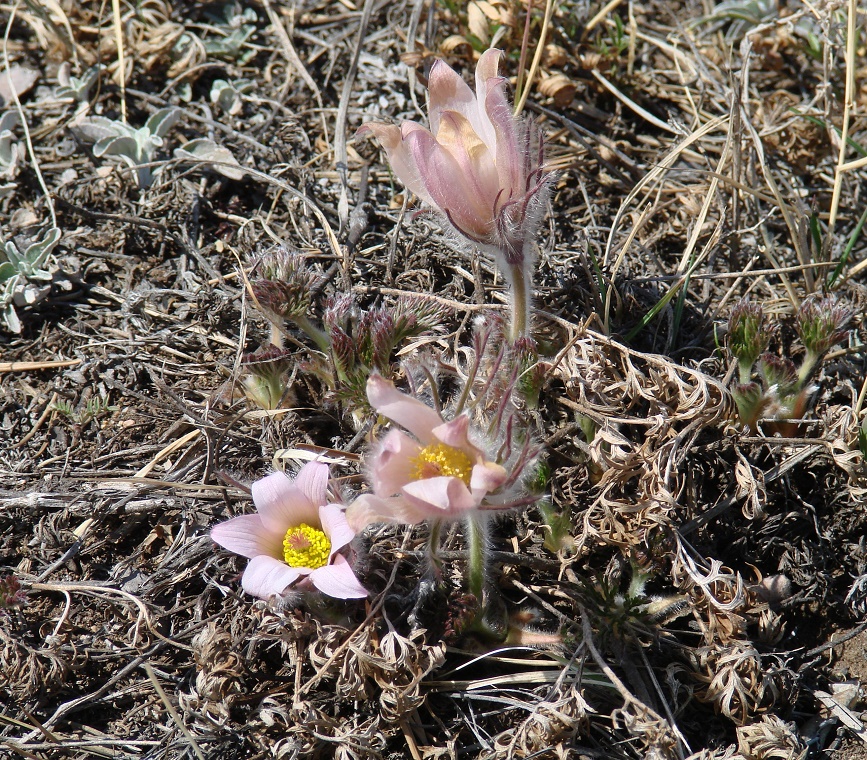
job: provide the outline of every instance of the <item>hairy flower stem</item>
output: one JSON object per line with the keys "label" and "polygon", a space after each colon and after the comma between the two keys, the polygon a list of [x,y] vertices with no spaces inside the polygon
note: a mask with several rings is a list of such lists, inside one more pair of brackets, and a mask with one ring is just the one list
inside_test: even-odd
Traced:
{"label": "hairy flower stem", "polygon": [[439,554],[441,539],[442,520],[430,520],[430,531],[428,539],[428,553],[432,568],[437,575],[441,575],[442,567],[442,560]]}
{"label": "hairy flower stem", "polygon": [[488,549],[488,526],[487,519],[484,515],[472,514],[467,518],[468,566],[468,585],[470,593],[476,597],[480,606],[483,604],[486,576],[486,569]]}
{"label": "hairy flower stem", "polygon": [[524,267],[520,264],[515,264],[510,266],[511,272],[511,320],[508,333],[508,340],[513,345],[517,339],[528,336],[530,316],[530,291],[529,284],[525,275]]}
{"label": "hairy flower stem", "polygon": [[291,318],[299,328],[311,338],[320,350],[327,354],[330,349],[330,342],[328,337],[325,332],[318,328],[309,321],[305,315],[293,315]]}
{"label": "hairy flower stem", "polygon": [[804,358],[798,372],[798,387],[801,388],[805,386],[820,357],[814,351],[807,350]]}

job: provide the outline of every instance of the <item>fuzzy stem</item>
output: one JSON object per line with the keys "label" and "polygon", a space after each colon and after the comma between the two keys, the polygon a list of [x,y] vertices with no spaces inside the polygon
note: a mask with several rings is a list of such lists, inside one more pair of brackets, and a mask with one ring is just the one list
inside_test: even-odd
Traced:
{"label": "fuzzy stem", "polygon": [[468,563],[468,585],[470,593],[476,597],[480,606],[483,602],[486,578],[486,569],[488,550],[488,526],[486,517],[476,512],[468,516],[467,521]]}
{"label": "fuzzy stem", "polygon": [[511,283],[511,322],[509,326],[508,339],[510,343],[514,343],[517,339],[527,336],[529,331],[530,305],[530,291],[529,284],[525,275],[524,267],[520,264],[510,265]]}
{"label": "fuzzy stem", "polygon": [[798,371],[798,387],[803,388],[806,384],[820,357],[820,356],[811,350],[807,350],[802,363]]}
{"label": "fuzzy stem", "polygon": [[438,575],[441,574],[442,564],[442,560],[439,554],[441,539],[442,520],[431,520],[430,525],[430,531],[428,539],[428,553],[431,564],[434,570]]}
{"label": "fuzzy stem", "polygon": [[750,383],[752,375],[752,362],[746,361],[739,361],[739,375],[740,383],[744,385]]}
{"label": "fuzzy stem", "polygon": [[291,316],[292,321],[315,342],[318,348],[323,352],[328,353],[330,349],[330,342],[326,333],[311,323],[305,315],[301,314]]}
{"label": "fuzzy stem", "polygon": [[277,348],[283,348],[284,344],[284,336],[279,326],[274,321],[270,321],[270,334],[269,339],[271,344]]}

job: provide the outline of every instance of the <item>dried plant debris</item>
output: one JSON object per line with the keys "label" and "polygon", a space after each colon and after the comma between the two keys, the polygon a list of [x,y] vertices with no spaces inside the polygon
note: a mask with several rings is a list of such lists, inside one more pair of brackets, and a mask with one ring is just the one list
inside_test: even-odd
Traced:
{"label": "dried plant debris", "polygon": [[0,109],[0,755],[44,758],[556,758],[778,760],[863,756],[867,579],[867,369],[865,365],[867,138],[863,10],[857,2],[587,3],[263,3],[150,0],[138,3],[32,3],[4,6]]}

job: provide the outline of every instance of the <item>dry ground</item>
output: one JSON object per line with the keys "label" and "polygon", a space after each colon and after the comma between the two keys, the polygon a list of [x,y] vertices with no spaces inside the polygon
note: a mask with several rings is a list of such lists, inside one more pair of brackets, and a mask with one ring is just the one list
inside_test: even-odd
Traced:
{"label": "dry ground", "polygon": [[[314,315],[330,293],[352,291],[363,308],[408,293],[434,294],[449,312],[435,336],[415,350],[446,364],[468,343],[474,316],[505,299],[491,264],[457,245],[434,218],[412,215],[374,142],[351,138],[363,119],[422,119],[426,68],[438,54],[469,77],[478,51],[491,41],[506,52],[506,75],[517,76],[527,5],[519,2],[338,2],[211,4],[154,0],[102,4],[28,1],[0,6],[5,69],[38,75],[19,97],[23,124],[9,128],[18,161],[3,165],[0,237],[20,246],[55,224],[63,236],[15,307],[20,331],[0,327],[0,575],[17,578],[26,596],[0,616],[0,744],[3,757],[220,758],[297,757],[384,758],[854,758],[867,756],[862,723],[867,585],[867,472],[857,439],[865,392],[865,244],[859,225],[867,200],[867,166],[835,167],[867,155],[867,15],[856,2],[571,2],[530,8],[528,69],[544,26],[548,38],[524,109],[546,132],[548,161],[559,173],[540,243],[535,324],[550,367],[539,408],[526,416],[546,451],[552,505],[568,519],[571,542],[554,554],[537,508],[507,514],[494,527],[494,573],[506,612],[561,640],[544,646],[492,645],[453,631],[462,603],[463,541],[459,527],[446,536],[447,577],[433,595],[420,594],[425,528],[375,527],[362,536],[359,571],[372,594],[368,603],[269,605],[244,596],[237,581],[245,561],[216,549],[207,532],[216,521],[251,510],[246,488],[273,467],[275,452],[302,447],[343,457],[335,472],[347,496],[360,491],[365,430],[301,363],[310,356],[301,336],[287,411],[266,414],[231,392],[241,357],[266,341],[270,330],[244,287],[251,257],[277,242],[302,252],[323,277]],[[798,356],[792,318],[798,302],[830,285],[853,313],[848,338],[822,362],[806,419],[785,437],[736,426],[723,328],[734,303],[748,293],[778,324],[772,350]],[[82,120],[94,114],[138,127],[166,105],[181,116],[148,157],[156,171],[148,187],[118,158],[97,154]],[[174,149],[201,137],[227,148],[247,173],[183,159]],[[81,104],[58,96],[58,68],[67,61],[77,77],[98,62],[106,66]],[[217,79],[252,82],[216,103],[211,96]],[[628,595],[638,572],[648,576],[643,596]],[[845,54],[850,15],[857,29],[849,60]]]}

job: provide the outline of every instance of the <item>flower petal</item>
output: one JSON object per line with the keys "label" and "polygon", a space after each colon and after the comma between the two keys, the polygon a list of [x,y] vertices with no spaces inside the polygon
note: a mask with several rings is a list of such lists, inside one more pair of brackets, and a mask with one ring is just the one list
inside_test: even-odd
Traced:
{"label": "flower petal", "polygon": [[372,133],[380,143],[386,154],[393,171],[401,182],[424,202],[435,207],[437,207],[427,190],[408,146],[405,141],[405,135],[416,130],[428,132],[424,127],[413,122],[406,122],[400,127],[392,125],[374,122],[363,124],[356,134]]}
{"label": "flower petal", "polygon": [[370,480],[375,494],[382,497],[392,496],[399,492],[400,488],[415,477],[418,469],[415,459],[421,451],[421,446],[399,430],[391,430],[381,441],[371,460]]}
{"label": "flower petal", "polygon": [[351,504],[347,507],[346,516],[350,526],[358,532],[368,525],[378,523],[418,524],[429,517],[429,510],[420,510],[400,497],[381,498],[371,494],[365,494],[360,496]]}
{"label": "flower petal", "polygon": [[425,446],[434,441],[433,428],[442,424],[442,419],[434,410],[418,400],[397,390],[394,384],[375,374],[368,379],[366,388],[368,400],[376,411],[409,431]]}
{"label": "flower petal", "polygon": [[498,71],[500,61],[503,55],[502,51],[492,48],[483,53],[476,66],[475,74],[476,96],[480,122],[486,125],[477,131],[479,135],[486,143],[493,153],[496,148],[496,134],[486,110],[487,95],[492,80],[499,80]]}
{"label": "flower petal", "polygon": [[508,473],[501,465],[491,462],[486,461],[473,467],[471,476],[470,489],[474,496],[480,501],[484,496],[500,487],[508,478]]}
{"label": "flower petal", "polygon": [[269,556],[261,555],[251,560],[242,577],[242,586],[246,592],[259,598],[266,599],[274,595],[281,595],[289,585],[299,578],[301,574],[298,569],[290,567],[284,563]]}
{"label": "flower petal", "polygon": [[368,592],[359,582],[346,558],[339,554],[334,557],[333,563],[316,569],[310,574],[309,579],[317,589],[323,593],[333,597],[342,599],[357,598],[364,598],[368,597]]}
{"label": "flower petal", "polygon": [[328,503],[327,490],[329,475],[329,466],[321,462],[313,461],[302,466],[295,478],[295,484],[305,495],[314,506],[320,506]]}
{"label": "flower petal", "polygon": [[480,219],[492,220],[495,206],[500,192],[500,179],[494,153],[480,138],[468,120],[460,113],[453,111],[447,111],[442,114],[441,126],[437,136],[437,142],[450,153],[461,169],[460,182],[465,187],[472,214]]}
{"label": "flower petal", "polygon": [[479,503],[460,478],[441,476],[411,482],[402,488],[402,494],[407,503],[418,511],[424,513],[426,518],[437,519],[458,519],[477,507]]}
{"label": "flower petal", "polygon": [[476,461],[480,461],[484,458],[481,450],[469,441],[468,437],[469,419],[466,414],[462,414],[450,422],[444,423],[436,427],[432,432],[436,439],[445,444],[469,454]]}
{"label": "flower petal", "polygon": [[495,160],[499,176],[499,186],[505,189],[500,201],[501,205],[506,202],[523,196],[526,190],[525,162],[527,158],[524,154],[518,132],[519,122],[514,115],[505,95],[506,79],[496,78],[488,82],[484,110],[496,134]]}
{"label": "flower petal", "polygon": [[318,505],[314,505],[301,489],[287,476],[281,472],[275,472],[253,483],[252,488],[253,500],[267,530],[274,533],[284,534],[291,527],[305,523],[318,528]]}
{"label": "flower petal", "polygon": [[337,505],[332,504],[319,507],[319,513],[322,530],[329,539],[331,546],[330,557],[333,557],[336,552],[348,544],[355,537],[355,532],[349,525],[343,508]]}
{"label": "flower petal", "polygon": [[[439,132],[442,114],[446,110],[458,111],[466,116],[477,130],[485,128],[479,118],[479,111],[476,96],[460,75],[450,67],[443,60],[436,60],[432,66],[428,78],[429,106],[429,115],[431,132],[436,136]],[[487,143],[486,135],[480,135]]]}
{"label": "flower petal", "polygon": [[490,233],[493,217],[493,204],[481,214],[478,210],[480,206],[472,183],[463,177],[470,169],[466,160],[463,166],[456,159],[449,150],[423,132],[415,131],[408,135],[405,141],[427,189],[436,207],[448,216],[453,225],[463,234],[472,239],[483,239]]}
{"label": "flower petal", "polygon": [[252,558],[263,554],[275,557],[283,556],[281,551],[283,535],[272,532],[267,529],[259,515],[242,515],[218,524],[212,528],[210,534],[213,541],[228,550],[245,557]]}

